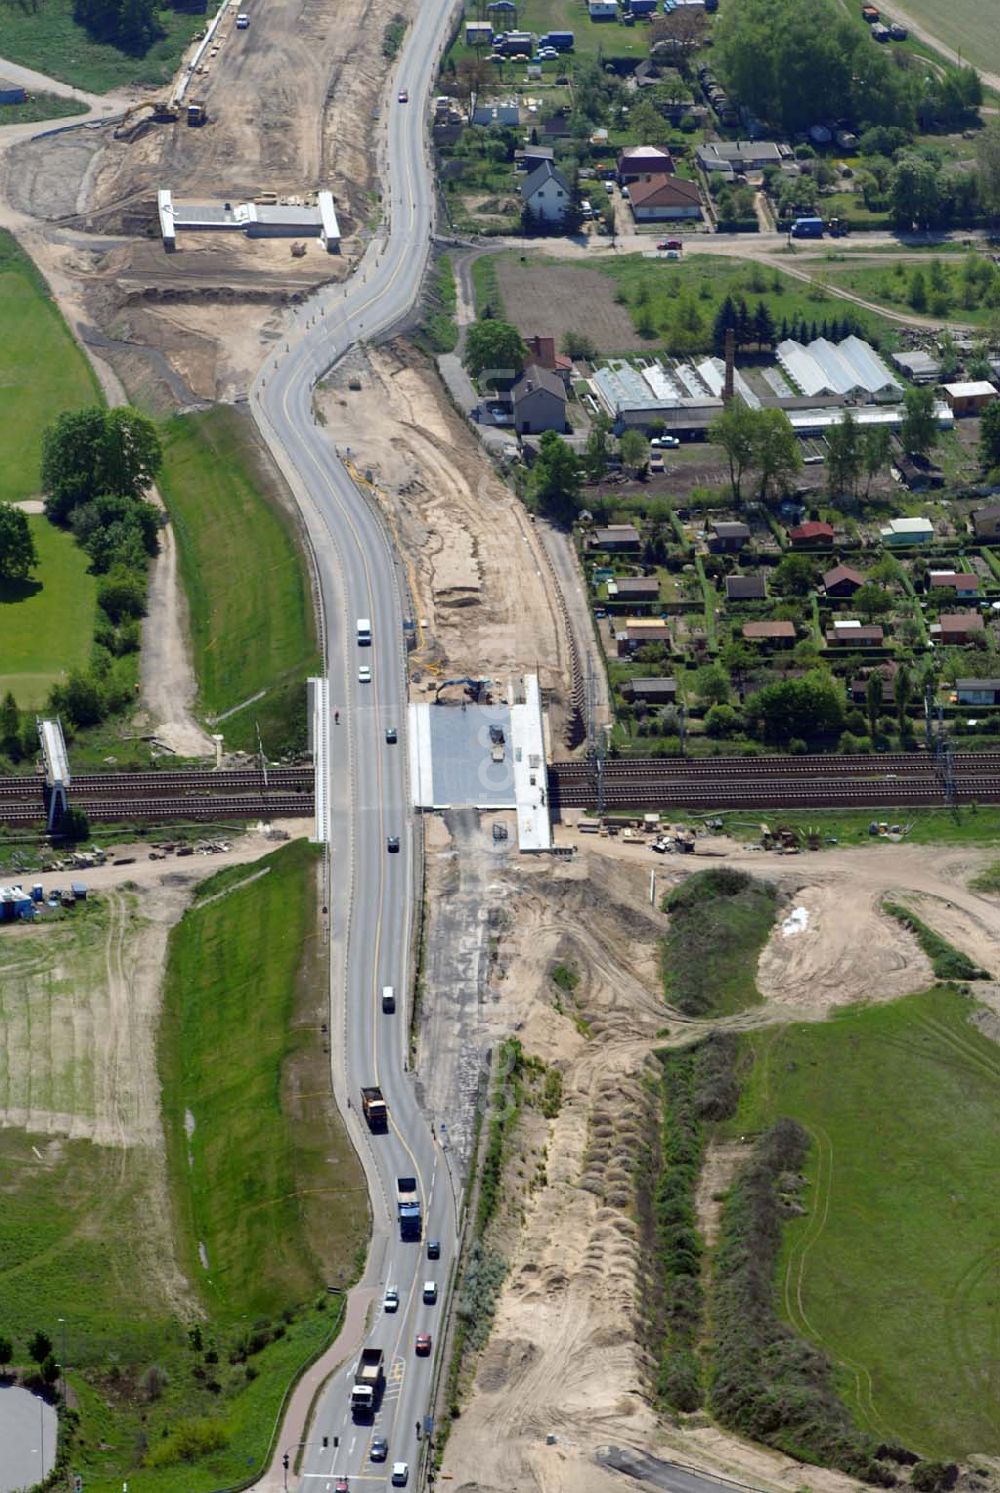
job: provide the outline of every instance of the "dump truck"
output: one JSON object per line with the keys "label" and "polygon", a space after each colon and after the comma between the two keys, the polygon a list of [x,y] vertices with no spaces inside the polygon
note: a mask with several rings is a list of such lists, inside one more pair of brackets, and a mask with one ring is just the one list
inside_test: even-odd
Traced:
{"label": "dump truck", "polygon": [[355,1377],[351,1393],[351,1407],[354,1418],[362,1418],[374,1414],[380,1403],[385,1381],[383,1365],[384,1351],[379,1348],[363,1348],[355,1372]]}
{"label": "dump truck", "polygon": [[361,1089],[362,1105],[365,1119],[371,1131],[385,1131],[388,1126],[388,1107],[379,1086],[368,1086]]}
{"label": "dump truck", "polygon": [[422,1221],[421,1208],[416,1179],[412,1177],[398,1177],[397,1182],[398,1219],[400,1227],[400,1235],[403,1240],[420,1239],[422,1231]]}

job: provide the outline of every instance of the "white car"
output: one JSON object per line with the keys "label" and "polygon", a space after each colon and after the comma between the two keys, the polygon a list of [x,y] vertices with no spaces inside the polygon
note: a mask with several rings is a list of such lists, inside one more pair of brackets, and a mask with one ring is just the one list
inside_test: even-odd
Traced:
{"label": "white car", "polygon": [[397,1311],[399,1306],[399,1294],[397,1288],[393,1287],[388,1287],[385,1292],[383,1305],[385,1313],[393,1313]]}
{"label": "white car", "polygon": [[372,674],[371,667],[367,665],[361,665],[358,670],[358,682],[364,684],[370,684],[372,680]]}
{"label": "white car", "polygon": [[436,1282],[432,1281],[424,1281],[422,1295],[424,1304],[435,1304],[437,1300],[437,1291]]}
{"label": "white car", "polygon": [[406,1485],[408,1481],[408,1464],[405,1462],[395,1462],[392,1467],[391,1482],[393,1486],[402,1487]]}

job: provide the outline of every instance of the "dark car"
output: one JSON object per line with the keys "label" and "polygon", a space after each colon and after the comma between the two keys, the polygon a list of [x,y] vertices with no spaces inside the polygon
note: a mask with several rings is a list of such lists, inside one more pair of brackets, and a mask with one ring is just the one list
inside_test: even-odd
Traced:
{"label": "dark car", "polygon": [[436,1260],[440,1258],[441,1248],[440,1241],[436,1239],[429,1239],[427,1243],[427,1258]]}
{"label": "dark car", "polygon": [[394,726],[386,727],[385,735],[385,739],[388,744],[396,744],[398,739],[397,730]]}
{"label": "dark car", "polygon": [[400,849],[400,840],[398,836],[389,836],[387,839],[387,849],[389,853],[398,853]]}
{"label": "dark car", "polygon": [[415,1346],[415,1351],[418,1356],[430,1356],[432,1345],[432,1339],[430,1333],[420,1333],[416,1335]]}
{"label": "dark car", "polygon": [[369,1455],[372,1462],[385,1462],[388,1452],[388,1442],[385,1437],[379,1436],[373,1438],[371,1443]]}
{"label": "dark car", "polygon": [[405,88],[398,93],[398,102],[401,104],[406,104],[409,99],[408,91]]}

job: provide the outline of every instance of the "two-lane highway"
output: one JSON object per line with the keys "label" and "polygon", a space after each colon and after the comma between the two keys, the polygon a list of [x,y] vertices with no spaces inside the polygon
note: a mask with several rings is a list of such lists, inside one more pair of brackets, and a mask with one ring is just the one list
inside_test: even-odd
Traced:
{"label": "two-lane highway", "polygon": [[[385,115],[388,121],[382,224],[348,284],[322,292],[301,309],[287,345],[262,368],[251,394],[254,416],[299,501],[314,551],[324,614],[331,711],[339,710],[340,724],[329,723],[331,1026],[334,1088],[364,1161],[372,1197],[373,1239],[365,1281],[379,1290],[366,1341],[385,1353],[387,1386],[373,1424],[355,1423],[349,1405],[356,1354],[344,1363],[321,1396],[303,1453],[301,1486],[315,1493],[332,1493],[336,1478],[346,1476],[354,1488],[388,1484],[394,1462],[407,1462],[411,1487],[416,1481],[419,1451],[418,1426],[429,1409],[434,1358],[414,1352],[417,1333],[430,1333],[436,1352],[456,1240],[455,1206],[443,1158],[417,1103],[407,1064],[415,851],[407,776],[406,684],[400,587],[394,559],[380,520],[353,482],[313,416],[313,385],[351,345],[397,325],[417,299],[430,247],[434,190],[426,148],[426,102],[454,0],[426,0],[411,28]],[[424,1211],[423,1240],[402,1242],[396,1220],[396,1179],[415,1175]],[[360,1117],[360,1088],[378,1083],[389,1105],[389,1132],[370,1136]],[[399,1290],[399,1311],[386,1314],[380,1302],[387,1285]],[[369,1460],[374,1436],[389,1442],[385,1464]],[[357,619],[372,619],[372,643],[358,646]],[[382,1011],[381,990],[389,984],[397,990],[396,1012]],[[422,1301],[425,1279],[437,1283],[437,1303]],[[427,1259],[427,1239],[440,1239],[440,1259]],[[398,732],[395,744],[385,740],[390,726]],[[399,852],[389,850],[390,837],[399,837]]]}

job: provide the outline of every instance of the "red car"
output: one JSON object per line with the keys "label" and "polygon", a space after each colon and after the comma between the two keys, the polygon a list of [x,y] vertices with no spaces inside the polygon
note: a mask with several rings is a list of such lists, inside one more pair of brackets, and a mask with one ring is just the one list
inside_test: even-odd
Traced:
{"label": "red car", "polygon": [[432,1339],[430,1333],[420,1333],[416,1335],[415,1346],[415,1351],[418,1356],[430,1356],[432,1345]]}
{"label": "red car", "polygon": [[349,1493],[349,1480],[345,1477],[338,1477],[335,1482],[334,1487],[334,1493]]}
{"label": "red car", "polygon": [[659,252],[674,250],[677,251],[682,251],[683,247],[683,242],[677,238],[658,241],[656,247]]}

